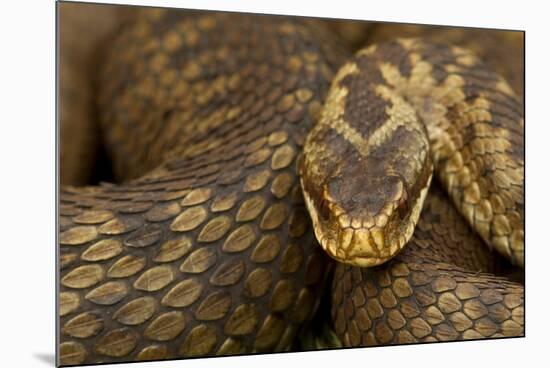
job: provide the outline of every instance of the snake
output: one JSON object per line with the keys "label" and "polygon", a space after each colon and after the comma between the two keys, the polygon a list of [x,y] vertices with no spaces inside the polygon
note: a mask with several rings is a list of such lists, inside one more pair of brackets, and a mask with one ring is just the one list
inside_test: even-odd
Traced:
{"label": "snake", "polygon": [[328,295],[330,320],[335,334],[344,346],[364,346],[524,335],[523,286],[498,275],[506,261],[524,267],[523,132],[522,103],[508,83],[472,52],[453,45],[416,38],[405,38],[374,44],[352,55],[333,31],[307,19],[272,16],[148,9],[109,37],[97,74],[97,113],[102,138],[113,169],[114,181],[82,186],[62,185],[59,197],[59,364],[69,365],[290,351]]}

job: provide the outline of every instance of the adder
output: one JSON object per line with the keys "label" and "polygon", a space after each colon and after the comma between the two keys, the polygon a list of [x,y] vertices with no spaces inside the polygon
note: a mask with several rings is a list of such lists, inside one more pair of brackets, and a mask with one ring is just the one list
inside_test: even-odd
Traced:
{"label": "adder", "polygon": [[62,365],[280,351],[288,350],[318,308],[327,281],[331,283],[331,315],[335,333],[346,347],[523,335],[523,286],[492,274],[502,266],[496,252],[523,266],[524,159],[522,103],[507,82],[467,49],[415,39],[399,39],[362,48],[353,58],[336,36],[321,24],[295,18],[217,13],[192,13],[151,9],[119,31],[102,58],[98,79],[97,102],[101,131],[117,183],[61,188],[59,213],[60,321],[60,361]]}

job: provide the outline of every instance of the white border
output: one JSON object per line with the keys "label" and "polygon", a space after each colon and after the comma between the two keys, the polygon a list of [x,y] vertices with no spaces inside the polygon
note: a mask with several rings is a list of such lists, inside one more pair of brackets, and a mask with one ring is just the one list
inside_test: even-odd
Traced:
{"label": "white border", "polygon": [[[107,365],[115,367],[216,367],[238,365],[242,367],[277,367],[300,364],[315,367],[357,366],[460,367],[474,367],[488,365],[495,367],[517,367],[543,356],[547,341],[549,294],[547,273],[549,258],[546,220],[549,208],[547,176],[549,166],[546,157],[550,136],[547,95],[549,90],[548,18],[542,2],[460,0],[444,1],[326,1],[298,2],[294,0],[250,1],[195,0],[191,1],[134,1],[116,1],[116,3],[315,16],[417,23],[488,27],[526,30],[526,54],[527,76],[526,85],[527,209],[527,274],[526,339],[452,343],[300,353],[148,363]],[[0,212],[2,216],[0,242],[0,307],[1,367],[23,367],[52,366],[54,350],[54,230],[54,187],[55,183],[54,160],[54,4],[53,0],[21,1],[14,0],[3,4],[0,14],[0,78],[2,90],[0,114],[1,119],[0,168]]]}

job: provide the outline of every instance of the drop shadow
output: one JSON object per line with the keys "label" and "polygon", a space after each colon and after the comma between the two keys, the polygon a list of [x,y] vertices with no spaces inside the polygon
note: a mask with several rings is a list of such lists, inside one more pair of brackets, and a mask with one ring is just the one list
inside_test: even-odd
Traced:
{"label": "drop shadow", "polygon": [[55,367],[56,365],[55,358],[55,354],[47,353],[34,353],[33,355],[36,359],[41,361],[51,366]]}

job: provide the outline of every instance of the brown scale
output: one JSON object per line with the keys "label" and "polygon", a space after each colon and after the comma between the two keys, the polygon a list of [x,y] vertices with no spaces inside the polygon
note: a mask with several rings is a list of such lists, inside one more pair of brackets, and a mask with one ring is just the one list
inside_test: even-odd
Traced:
{"label": "brown scale", "polygon": [[477,54],[507,80],[513,88],[519,98],[523,101],[524,68],[524,36],[522,32],[516,31],[506,31],[486,29],[437,26],[411,25],[384,23],[377,23],[370,32],[365,34],[363,45],[384,42],[400,37],[419,37],[436,42],[443,42],[467,48]]}
{"label": "brown scale", "polygon": [[335,331],[345,346],[364,346],[504,337],[524,336],[524,290],[522,285],[494,275],[507,266],[485,246],[480,238],[472,233],[468,226],[448,200],[437,184],[431,188],[414,235],[403,251],[393,259],[380,267],[364,269],[338,264],[333,280],[332,301],[332,315]]}
{"label": "brown scale", "polygon": [[[101,72],[99,102],[102,127],[115,175],[122,184],[103,184],[98,187],[62,188],[60,208],[60,358],[63,365],[287,350],[300,328],[316,310],[329,261],[314,240],[295,169],[305,137],[319,114],[333,72],[345,58],[321,24],[269,17],[198,13],[189,18],[185,12],[149,9],[116,37]],[[442,244],[453,245],[434,261],[460,285],[443,291],[449,281],[445,278],[430,292],[439,299],[435,305],[446,315],[457,306],[453,297],[464,304],[464,314],[474,323],[457,337],[523,335],[523,301],[520,287],[495,278],[459,273],[461,267],[490,272],[497,268],[475,246],[467,255],[457,247],[465,239],[479,245],[444,199],[427,201],[436,216],[414,234],[417,254]],[[339,265],[333,286],[346,292],[334,292],[333,311],[337,333],[348,346],[357,343],[357,330],[366,326],[365,312],[372,319],[370,328],[362,329],[361,345],[386,341],[399,316],[390,310],[377,319],[349,302],[350,295],[361,301],[358,290],[366,287],[372,271],[345,270]],[[389,274],[392,296],[401,303],[411,334],[427,330],[421,320],[433,325],[435,338],[457,336],[449,327],[468,325],[456,311],[444,323],[436,324],[439,315],[430,307],[424,320],[413,313],[402,267],[376,278],[381,300],[365,301],[378,316],[382,303],[393,302],[385,276]],[[432,261],[414,256],[408,269],[409,275],[435,274]],[[461,286],[471,280],[480,295],[469,299],[475,288]],[[409,261],[406,251],[390,262]],[[462,257],[457,266],[448,266],[455,254]]]}
{"label": "brown scale", "polygon": [[[318,239],[331,256],[340,261],[360,266],[372,266],[387,260],[410,238],[420,207],[426,185],[426,154],[428,147],[419,120],[424,122],[430,142],[429,148],[436,174],[467,221],[489,245],[518,265],[523,266],[524,250],[523,218],[524,214],[523,183],[524,170],[523,119],[521,103],[507,82],[485,65],[470,51],[449,45],[424,42],[418,39],[399,39],[389,43],[374,45],[361,51],[338,71],[323,110],[320,122],[309,134],[304,149],[305,158],[301,167],[302,182]],[[323,203],[328,203],[329,210],[323,215]],[[402,205],[408,211],[397,211]]]}
{"label": "brown scale", "polygon": [[[61,334],[60,357],[63,365],[287,350],[299,328],[314,314],[326,276],[327,258],[315,242],[303,202],[295,165],[306,133],[328,87],[332,72],[342,59],[336,48],[328,54],[331,36],[310,25],[278,18],[199,13],[198,17],[186,17],[183,11],[146,10],[137,21],[123,29],[111,46],[99,77],[101,122],[117,180],[135,179],[121,183],[82,188],[62,187],[60,210],[60,320]],[[320,47],[317,39],[327,37]]]}
{"label": "brown scale", "polygon": [[473,28],[468,28],[428,25],[421,25],[341,20],[323,20],[354,50],[358,50],[369,45],[393,40],[397,38],[420,38],[434,42],[442,42],[466,48],[473,51],[478,55],[508,81],[523,102],[524,66],[524,32]]}
{"label": "brown scale", "polygon": [[[376,79],[378,63],[386,84],[401,93],[410,104],[418,108],[417,114],[426,122],[435,122],[449,136],[440,142],[437,129],[427,127],[438,176],[451,193],[456,205],[485,241],[517,264],[523,265],[523,128],[522,106],[509,86],[468,51],[443,45],[429,44],[413,40],[400,41],[377,45],[359,53],[354,61],[338,72],[339,80],[333,84],[334,92],[329,92],[329,103],[332,95],[339,96],[337,88],[346,87],[358,80]],[[422,217],[412,240],[398,256],[387,264],[370,269],[355,268],[338,264],[333,282],[332,299],[332,315],[335,331],[345,346],[367,346],[387,344],[514,336],[523,336],[523,286],[483,272],[493,273],[510,265],[493,266],[487,259],[494,257],[469,230],[440,193],[433,193],[422,213]],[[370,117],[357,118],[350,114],[345,121],[325,119],[324,125],[334,128],[345,140],[324,141],[321,145],[336,152],[345,144],[354,146],[360,156],[371,132],[358,124],[371,121],[376,122],[376,100],[370,99],[365,103],[374,105],[369,108]],[[324,183],[328,173],[321,165],[339,160],[332,155],[316,164],[318,154],[311,167],[318,165],[316,182]],[[361,107],[352,97],[361,93],[350,87],[345,106],[346,111]],[[346,154],[342,164],[334,163],[336,167],[354,162]],[[331,191],[332,196],[342,204],[346,199]],[[345,124],[349,127],[339,132],[337,126]],[[362,134],[364,139],[352,138]],[[324,116],[332,116],[329,110]],[[306,153],[311,150],[306,144]],[[353,128],[357,133],[349,133]]]}

